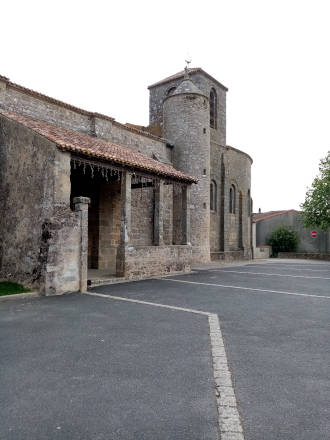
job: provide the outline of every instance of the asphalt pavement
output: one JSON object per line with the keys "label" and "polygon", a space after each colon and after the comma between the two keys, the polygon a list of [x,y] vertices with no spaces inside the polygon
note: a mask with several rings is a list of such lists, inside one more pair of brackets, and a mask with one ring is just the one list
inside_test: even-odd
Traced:
{"label": "asphalt pavement", "polygon": [[[149,280],[95,287],[90,293],[102,293],[105,297],[74,294],[57,297],[0,302],[0,399],[1,411],[0,440],[46,439],[101,440],[177,440],[206,439],[215,440],[219,438],[209,332],[207,317],[199,314],[155,307],[154,303],[218,314],[246,440],[317,440],[330,439],[330,263],[294,260],[269,260],[264,262],[199,268],[192,273]],[[109,296],[129,299],[137,302],[120,301]],[[229,435],[225,439],[242,438]],[[150,302],[150,306],[137,301]]]}
{"label": "asphalt pavement", "polygon": [[99,287],[92,290],[112,295],[217,313],[219,317],[243,424],[246,440],[317,440],[330,438],[330,351],[329,347],[330,333],[330,263],[293,260],[269,260],[261,264],[256,263],[198,270],[191,274],[125,284]]}
{"label": "asphalt pavement", "polygon": [[208,322],[207,317],[186,313],[84,295],[74,294],[57,297],[0,302],[0,440],[50,440],[54,439],[77,440],[132,440],[195,439],[216,440],[218,436],[217,416]]}

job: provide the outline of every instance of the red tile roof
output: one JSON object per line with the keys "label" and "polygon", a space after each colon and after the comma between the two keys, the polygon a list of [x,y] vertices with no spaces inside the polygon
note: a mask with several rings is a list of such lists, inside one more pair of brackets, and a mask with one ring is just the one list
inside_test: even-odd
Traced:
{"label": "red tile roof", "polygon": [[257,222],[273,217],[288,213],[293,212],[298,212],[297,210],[291,209],[292,210],[273,211],[266,212],[262,213],[253,213],[252,216],[252,222]]}
{"label": "red tile roof", "polygon": [[133,127],[129,127],[117,121],[113,118],[106,115],[95,112],[91,112],[69,104],[33,90],[22,86],[12,82],[7,77],[0,75],[0,80],[5,81],[7,84],[9,86],[24,93],[34,96],[40,99],[70,110],[80,114],[85,115],[91,118],[96,117],[110,121],[116,125],[128,130],[132,132],[135,132],[147,137],[153,138],[160,141],[165,142],[165,140],[153,134],[146,131],[143,131]]}
{"label": "red tile roof", "polygon": [[69,130],[38,120],[31,119],[11,112],[4,111],[0,109],[0,114],[23,125],[56,144],[59,148],[79,154],[99,159],[103,161],[109,161],[120,165],[142,170],[148,173],[155,174],[182,181],[193,183],[197,183],[198,179],[183,173],[170,166],[150,158],[127,147],[121,145],[108,142],[96,137],[93,137]]}
{"label": "red tile roof", "polygon": [[[148,90],[156,86],[170,82],[174,80],[179,79],[183,77],[185,73],[185,70],[184,70],[177,73],[157,82],[153,84],[148,86]],[[228,88],[227,88],[217,80],[210,75],[201,68],[200,67],[197,67],[193,68],[189,68],[188,71],[189,74],[193,74],[199,72],[203,73],[203,74],[216,83],[221,87],[227,91],[228,91]]]}

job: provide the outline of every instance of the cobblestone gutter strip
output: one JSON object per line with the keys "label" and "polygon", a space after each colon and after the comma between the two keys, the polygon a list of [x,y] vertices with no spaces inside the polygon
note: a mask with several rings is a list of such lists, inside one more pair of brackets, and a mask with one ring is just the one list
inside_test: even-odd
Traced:
{"label": "cobblestone gutter strip", "polygon": [[114,300],[118,300],[157,307],[184,312],[207,316],[209,325],[211,349],[213,364],[213,372],[215,383],[215,395],[218,413],[218,426],[222,440],[244,440],[243,430],[240,418],[228,363],[219,321],[217,314],[210,313],[197,310],[178,307],[120,297],[92,292],[88,292],[83,294],[97,296]]}

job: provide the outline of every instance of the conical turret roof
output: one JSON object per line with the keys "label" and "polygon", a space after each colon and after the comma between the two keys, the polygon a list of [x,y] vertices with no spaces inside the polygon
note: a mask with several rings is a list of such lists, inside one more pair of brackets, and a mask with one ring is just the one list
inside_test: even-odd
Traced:
{"label": "conical turret roof", "polygon": [[185,77],[183,81],[182,81],[171,95],[172,96],[183,94],[198,94],[204,96],[205,96],[203,92],[191,81],[189,77]]}
{"label": "conical turret roof", "polygon": [[184,93],[184,94],[189,93],[193,93],[204,96],[204,93],[192,82],[190,78],[185,78],[178,86],[174,91],[172,94],[172,96],[176,95],[180,95]]}
{"label": "conical turret roof", "polygon": [[188,67],[186,67],[184,72],[184,77],[182,81],[176,88],[169,96],[174,96],[184,94],[198,94],[202,96],[206,96],[191,80],[189,76],[189,71]]}

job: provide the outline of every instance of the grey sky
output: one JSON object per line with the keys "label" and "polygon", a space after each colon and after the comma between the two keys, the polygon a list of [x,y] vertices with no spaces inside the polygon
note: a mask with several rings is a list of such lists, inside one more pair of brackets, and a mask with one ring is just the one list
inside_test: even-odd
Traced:
{"label": "grey sky", "polygon": [[252,171],[254,209],[268,210],[298,208],[304,197],[305,192],[318,171],[319,159],[325,156],[330,147],[329,121],[330,79],[329,45],[330,39],[330,6],[327,0],[276,0],[162,1],[93,1],[59,0],[55,2],[30,0],[25,1],[12,0],[1,4],[1,21],[0,30],[1,44],[0,73],[15,82],[77,106],[109,115],[120,121],[148,125],[148,85],[182,69],[188,51],[192,59],[192,67],[201,67],[229,88],[227,110],[227,143],[250,154],[254,160]]}

